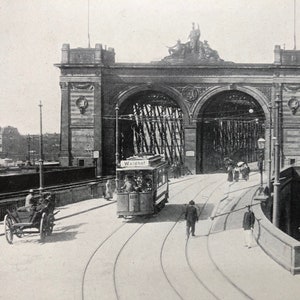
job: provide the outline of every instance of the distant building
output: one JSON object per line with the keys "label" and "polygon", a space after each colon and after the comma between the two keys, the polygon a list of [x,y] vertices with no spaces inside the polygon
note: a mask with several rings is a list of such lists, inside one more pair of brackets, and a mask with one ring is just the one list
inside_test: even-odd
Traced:
{"label": "distant building", "polygon": [[[29,161],[33,164],[39,160],[40,139],[40,135],[21,135],[16,127],[8,126],[6,127],[0,128],[0,159],[10,159],[15,162],[18,161]],[[58,161],[59,151],[60,135],[56,133],[45,133],[43,136],[43,148],[44,160],[51,161]]]}

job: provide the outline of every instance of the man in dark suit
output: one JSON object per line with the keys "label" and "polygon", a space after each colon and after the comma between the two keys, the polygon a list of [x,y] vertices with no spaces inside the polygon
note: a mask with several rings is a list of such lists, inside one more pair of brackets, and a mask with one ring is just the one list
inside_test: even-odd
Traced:
{"label": "man in dark suit", "polygon": [[191,200],[187,206],[186,209],[185,216],[186,224],[186,228],[187,238],[189,238],[190,234],[191,231],[193,237],[194,235],[195,237],[195,224],[197,220],[198,222],[197,208],[196,210],[195,204],[193,200]]}
{"label": "man in dark suit", "polygon": [[253,212],[251,210],[251,206],[249,205],[247,206],[248,210],[244,213],[243,223],[243,227],[245,236],[245,246],[248,246],[246,247],[251,248],[252,240],[252,233],[255,221],[255,217]]}

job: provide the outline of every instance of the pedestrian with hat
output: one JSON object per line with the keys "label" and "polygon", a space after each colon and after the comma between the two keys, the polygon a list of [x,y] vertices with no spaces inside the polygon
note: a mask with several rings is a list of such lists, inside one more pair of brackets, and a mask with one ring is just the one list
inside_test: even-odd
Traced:
{"label": "pedestrian with hat", "polygon": [[192,199],[187,206],[185,214],[186,226],[186,230],[187,238],[189,238],[191,232],[192,236],[195,236],[195,224],[197,220],[198,222],[198,217],[197,210],[195,206],[195,203]]}
{"label": "pedestrian with hat", "polygon": [[251,248],[252,244],[252,242],[253,236],[252,238],[254,224],[255,222],[255,217],[250,205],[247,206],[247,210],[244,214],[243,221],[243,225],[245,240],[245,247]]}

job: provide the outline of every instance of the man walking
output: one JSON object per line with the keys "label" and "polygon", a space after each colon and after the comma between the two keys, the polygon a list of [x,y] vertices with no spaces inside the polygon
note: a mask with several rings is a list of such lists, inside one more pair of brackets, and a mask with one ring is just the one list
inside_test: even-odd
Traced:
{"label": "man walking", "polygon": [[245,212],[243,220],[243,226],[245,238],[245,246],[249,248],[251,248],[252,240],[252,235],[253,227],[255,222],[255,218],[254,214],[251,210],[251,206],[249,205],[247,206],[248,210]]}
{"label": "man walking", "polygon": [[198,219],[197,210],[195,206],[195,203],[192,199],[187,206],[186,209],[185,216],[186,224],[186,228],[187,238],[189,238],[190,234],[191,231],[193,237],[194,235],[195,237],[195,224]]}

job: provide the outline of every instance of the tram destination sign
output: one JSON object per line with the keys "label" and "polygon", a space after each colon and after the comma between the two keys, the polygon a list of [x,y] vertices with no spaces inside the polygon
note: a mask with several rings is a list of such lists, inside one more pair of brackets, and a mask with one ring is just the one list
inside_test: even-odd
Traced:
{"label": "tram destination sign", "polygon": [[149,160],[145,159],[141,160],[121,160],[121,167],[141,167],[150,166],[150,164]]}

